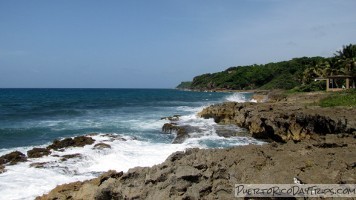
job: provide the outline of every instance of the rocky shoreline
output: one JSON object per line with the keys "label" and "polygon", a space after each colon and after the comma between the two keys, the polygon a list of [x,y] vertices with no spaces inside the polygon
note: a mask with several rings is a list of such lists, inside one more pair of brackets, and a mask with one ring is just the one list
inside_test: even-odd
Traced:
{"label": "rocky shoreline", "polygon": [[[255,97],[257,101],[264,101],[264,103],[237,103],[231,102],[211,106],[200,112],[199,116],[206,118],[213,118],[217,123],[226,124],[234,124],[246,128],[253,137],[266,139],[271,143],[264,145],[250,145],[224,149],[189,149],[184,152],[178,152],[172,155],[164,163],[150,167],[138,167],[131,169],[126,173],[113,171],[109,171],[97,178],[88,181],[71,183],[58,186],[47,194],[36,199],[234,199],[234,185],[238,183],[284,183],[293,184],[293,180],[296,176],[305,183],[319,184],[334,183],[343,183],[356,184],[356,118],[354,108],[321,108],[308,103],[318,101],[324,94],[305,94],[286,97],[279,94],[266,94],[262,93]],[[189,136],[187,130],[192,127],[180,127],[172,124],[162,128],[168,132],[176,131],[178,134],[175,140],[177,143]]]}
{"label": "rocky shoreline", "polygon": [[[40,158],[46,156],[51,155],[59,157],[55,152],[61,152],[68,148],[75,147],[83,147],[87,145],[92,145],[95,141],[91,136],[99,134],[93,133],[83,136],[78,136],[71,138],[65,138],[61,140],[54,140],[53,143],[44,148],[40,148],[36,147],[29,150],[25,154],[19,151],[14,151],[4,155],[0,156],[0,174],[6,172],[6,165],[15,165],[19,163],[28,161],[28,159],[35,158]],[[83,155],[77,153],[75,154],[68,154],[60,156],[60,161],[65,161],[69,159],[80,157]],[[111,148],[111,145],[102,142],[96,143],[93,147],[93,149],[100,149]],[[36,162],[30,164],[30,167],[40,168],[44,168],[47,163],[41,163]],[[112,138],[112,140],[126,140],[118,135],[102,135]]]}

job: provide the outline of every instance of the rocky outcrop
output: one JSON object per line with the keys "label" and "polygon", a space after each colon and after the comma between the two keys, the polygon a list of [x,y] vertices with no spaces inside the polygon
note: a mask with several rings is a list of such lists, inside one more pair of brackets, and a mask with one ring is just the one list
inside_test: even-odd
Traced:
{"label": "rocky outcrop", "polygon": [[279,104],[267,103],[262,104],[256,103],[244,103],[226,102],[228,103],[219,104],[208,107],[204,109],[198,115],[204,118],[214,118],[215,122],[223,124],[235,124],[238,126],[248,129],[251,135],[256,138],[263,139],[269,139],[280,142],[286,142],[290,140],[296,141],[300,141],[304,139],[309,139],[314,135],[324,135],[330,133],[351,133],[356,131],[354,109],[342,109],[335,111],[335,109],[322,108],[316,107],[306,108],[300,105],[296,105],[285,103],[277,103]]}
{"label": "rocky outcrop", "polygon": [[307,140],[297,143],[290,141],[284,144],[274,143],[263,145],[251,145],[226,149],[189,149],[184,152],[177,152],[173,154],[163,163],[152,167],[136,167],[125,173],[119,173],[111,171],[99,177],[88,181],[71,183],[59,186],[47,194],[37,198],[38,200],[51,199],[167,199],[234,199],[234,185],[240,183],[264,183],[293,184],[293,179],[296,177],[306,183],[317,184],[343,183],[356,184],[356,167],[354,158],[356,157],[356,140],[350,135],[332,135],[328,134],[324,136],[319,136],[313,140]]}
{"label": "rocky outcrop", "polygon": [[48,149],[52,149],[57,150],[70,147],[84,147],[82,146],[93,144],[95,140],[90,137],[84,136],[76,136],[78,137],[70,138],[66,138],[62,140],[54,140],[54,142],[46,148]]}
{"label": "rocky outcrop", "polygon": [[188,130],[190,126],[179,126],[173,123],[167,123],[163,125],[162,130],[163,133],[175,133],[176,135],[176,136],[172,143],[177,144],[177,143],[181,143],[187,138],[189,138]]}
{"label": "rocky outcrop", "polygon": [[44,148],[34,148],[28,151],[27,152],[27,156],[30,158],[37,158],[49,155],[52,152],[48,149]]}
{"label": "rocky outcrop", "polygon": [[4,155],[0,157],[0,165],[7,164],[13,165],[19,163],[17,162],[22,162],[27,161],[27,156],[22,153],[18,151],[15,151]]}
{"label": "rocky outcrop", "polygon": [[[66,138],[62,140],[54,140],[53,143],[45,148],[38,148],[36,147],[28,151],[27,152],[27,156],[19,151],[15,151],[4,155],[0,157],[0,174],[6,172],[5,165],[14,165],[18,163],[27,161],[27,158],[38,158],[49,155],[51,154],[51,150],[62,150],[69,147],[84,147],[82,146],[93,144],[95,140],[93,138],[86,136],[78,136],[73,138]],[[73,154],[67,155],[62,156],[61,161],[65,161],[69,159],[82,156],[80,154]],[[40,168],[44,167],[46,163],[34,163],[29,166],[31,167]],[[97,148],[109,148],[110,145],[104,146],[108,144],[99,143]],[[124,140],[123,138],[120,139]]]}
{"label": "rocky outcrop", "polygon": [[195,132],[200,132],[202,131],[198,127],[187,125],[179,125],[175,123],[165,123],[162,128],[162,132],[165,133],[172,134],[170,133],[175,133],[176,135],[172,143],[175,144],[183,143],[186,139],[190,137],[190,135],[188,134]]}

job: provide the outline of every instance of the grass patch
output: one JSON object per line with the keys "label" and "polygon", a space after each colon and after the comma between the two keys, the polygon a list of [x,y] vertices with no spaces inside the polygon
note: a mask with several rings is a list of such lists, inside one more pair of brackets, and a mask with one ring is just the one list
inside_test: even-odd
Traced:
{"label": "grass patch", "polygon": [[356,89],[351,89],[349,90],[348,90],[337,92],[332,93],[331,95],[321,100],[320,99],[319,105],[322,107],[330,107],[339,106],[356,107]]}

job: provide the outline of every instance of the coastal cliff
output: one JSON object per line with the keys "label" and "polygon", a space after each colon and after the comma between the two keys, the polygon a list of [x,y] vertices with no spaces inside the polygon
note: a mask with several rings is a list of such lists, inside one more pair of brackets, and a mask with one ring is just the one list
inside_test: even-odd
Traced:
{"label": "coastal cliff", "polygon": [[[183,152],[175,152],[162,163],[151,167],[138,167],[130,169],[127,173],[113,171],[109,171],[97,178],[81,182],[76,182],[58,186],[47,194],[35,199],[41,200],[48,199],[234,199],[234,184],[243,183],[294,184],[293,179],[297,178],[306,183],[316,184],[347,183],[356,184],[356,126],[355,111],[353,107],[325,108],[304,104],[316,101],[325,94],[304,94],[300,96],[283,97],[270,95],[264,99],[265,103],[239,103],[231,102],[213,105],[202,110],[198,115],[205,118],[213,118],[217,123],[226,124],[234,124],[246,128],[253,137],[265,139],[271,143],[260,145],[252,145],[242,146],[225,149],[188,149]],[[169,130],[177,127],[164,127]]]}

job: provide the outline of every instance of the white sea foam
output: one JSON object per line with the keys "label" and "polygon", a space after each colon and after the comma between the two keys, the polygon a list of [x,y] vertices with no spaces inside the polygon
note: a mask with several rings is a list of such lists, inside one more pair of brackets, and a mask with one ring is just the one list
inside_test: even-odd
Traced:
{"label": "white sea foam", "polygon": [[180,106],[176,108],[178,112],[179,111],[182,111],[192,113],[196,113],[200,111],[204,108],[210,105],[206,105],[204,106],[194,107],[184,106]]}
{"label": "white sea foam", "polygon": [[234,93],[230,95],[225,98],[226,101],[235,102],[241,103],[246,102],[252,102],[255,100],[252,100],[246,97],[248,96],[244,95],[247,93],[243,93],[237,92],[235,93]]}
{"label": "white sea foam", "polygon": [[[96,140],[94,144],[79,148],[69,148],[62,152],[58,151],[54,151],[50,156],[46,156],[41,158],[31,159],[27,162],[11,166],[6,166],[7,172],[0,174],[0,190],[2,194],[1,198],[8,199],[32,199],[36,196],[40,195],[49,191],[57,185],[75,181],[80,181],[96,177],[102,172],[112,169],[119,171],[126,171],[131,168],[137,166],[151,166],[163,162],[168,156],[174,152],[183,150],[187,148],[205,148],[229,146],[243,145],[251,143],[260,143],[252,138],[244,137],[235,137],[227,138],[221,137],[216,134],[216,128],[220,127],[211,119],[206,119],[198,118],[195,113],[190,115],[181,116],[179,123],[183,125],[188,124],[191,126],[198,127],[200,131],[190,133],[191,137],[181,144],[157,143],[136,140],[132,137],[128,136],[113,134],[110,135],[102,134],[91,136]],[[93,149],[94,145],[101,142],[111,145],[111,149]],[[80,157],[72,158],[65,161],[61,161],[61,156],[71,154],[80,154]],[[43,168],[39,168],[29,167],[34,163],[45,163]],[[161,120],[151,127],[147,126],[146,128],[153,128],[165,122],[167,120]],[[24,153],[32,147],[15,148]],[[139,125],[138,121],[130,120],[130,125]],[[8,149],[0,152],[2,155],[15,149]],[[239,127],[231,126],[230,128],[239,131]],[[118,136],[119,139],[112,139]],[[124,138],[125,140],[119,138]]]}
{"label": "white sea foam", "polygon": [[[163,162],[168,156],[174,152],[183,150],[189,147],[199,147],[194,144],[175,144],[153,143],[143,141],[135,140],[127,136],[125,141],[118,139],[112,141],[111,137],[102,134],[92,137],[96,140],[95,144],[86,146],[81,148],[68,148],[63,152],[55,151],[49,156],[34,159],[30,159],[26,162],[11,166],[6,166],[7,172],[0,174],[0,183],[1,199],[33,199],[35,196],[40,195],[54,188],[56,185],[80,180],[84,180],[96,177],[100,173],[112,169],[119,171],[126,171],[130,168],[137,166],[151,166]],[[100,142],[104,142],[110,145],[112,149],[93,149],[93,146]],[[65,161],[61,161],[61,155],[78,154],[82,155],[76,158],[72,158]],[[34,163],[46,163],[43,168],[39,168],[29,167]],[[21,150],[23,153],[30,148],[17,148],[17,150]],[[3,154],[8,151],[2,151]]]}

